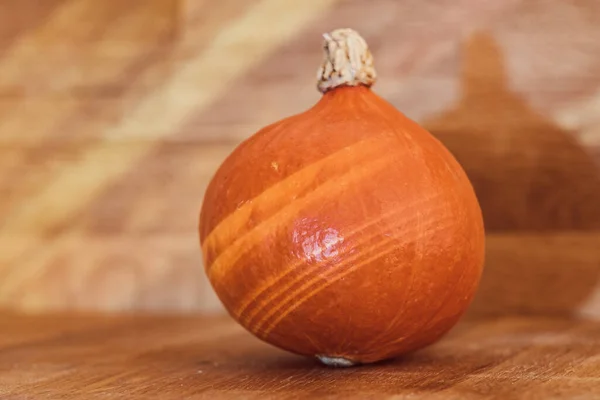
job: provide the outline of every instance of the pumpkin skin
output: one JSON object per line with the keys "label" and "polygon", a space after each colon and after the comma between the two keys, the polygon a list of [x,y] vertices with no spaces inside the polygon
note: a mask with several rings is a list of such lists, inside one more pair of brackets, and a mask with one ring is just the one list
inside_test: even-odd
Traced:
{"label": "pumpkin skin", "polygon": [[262,340],[297,354],[320,357],[324,362],[339,365],[373,362],[398,356],[433,343],[452,328],[466,310],[474,295],[481,275],[484,258],[484,230],[481,212],[471,184],[461,166],[438,140],[364,85],[338,87],[325,93],[312,109],[264,128],[237,147],[218,170],[207,188],[201,212],[199,230],[206,272],[216,293],[233,318]]}

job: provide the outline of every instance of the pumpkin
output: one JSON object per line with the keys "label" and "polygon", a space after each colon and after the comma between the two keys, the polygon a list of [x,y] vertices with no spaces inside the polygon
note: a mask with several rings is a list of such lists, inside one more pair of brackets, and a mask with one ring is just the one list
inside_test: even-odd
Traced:
{"label": "pumpkin", "polygon": [[222,164],[207,187],[200,215],[199,232],[206,273],[215,291],[230,315],[250,332],[268,343],[298,354],[314,357],[329,365],[347,366],[392,358],[434,343],[453,327],[467,308],[480,281],[484,256],[484,228],[479,204],[466,174],[452,155],[437,139],[370,89],[376,78],[372,56],[364,39],[352,29],[340,29],[324,35],[324,61],[318,72],[318,88],[323,94],[319,101],[308,110],[265,127],[240,144]]}

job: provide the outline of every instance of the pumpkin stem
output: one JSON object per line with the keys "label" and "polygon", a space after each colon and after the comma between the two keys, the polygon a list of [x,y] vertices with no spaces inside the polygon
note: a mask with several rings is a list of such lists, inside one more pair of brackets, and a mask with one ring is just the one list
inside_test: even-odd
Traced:
{"label": "pumpkin stem", "polygon": [[323,35],[324,39],[324,59],[322,64],[318,71],[318,82],[317,86],[320,92],[324,93],[339,86],[354,86],[363,85],[369,87],[375,83],[376,77],[376,73],[373,63],[373,58],[368,48],[366,41],[355,31],[351,29],[339,29]]}

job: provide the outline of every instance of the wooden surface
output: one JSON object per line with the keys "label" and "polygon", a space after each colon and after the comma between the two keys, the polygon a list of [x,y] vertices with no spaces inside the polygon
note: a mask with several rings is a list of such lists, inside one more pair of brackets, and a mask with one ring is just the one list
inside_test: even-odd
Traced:
{"label": "wooden surface", "polygon": [[204,311],[222,310],[203,276],[196,229],[199,206],[208,179],[233,147],[260,127],[309,107],[319,98],[313,81],[321,56],[321,33],[344,25],[360,30],[372,46],[380,78],[374,90],[437,135],[463,164],[473,182],[483,208],[488,235],[486,272],[471,315],[525,313],[600,316],[600,172],[600,1],[510,0],[499,2],[461,1],[333,0],[284,1],[106,0],[0,1],[0,306],[17,309],[42,310],[66,309]]}
{"label": "wooden surface", "polygon": [[310,359],[299,357],[276,349],[259,341],[225,318],[171,317],[135,317],[58,316],[28,317],[4,314],[0,316],[0,397],[4,399],[143,399],[147,398],[174,399],[299,399],[303,398],[360,399],[368,398],[389,399],[592,399],[600,395],[600,322],[545,318],[500,318],[462,324],[435,346],[391,362],[340,370],[327,368]]}

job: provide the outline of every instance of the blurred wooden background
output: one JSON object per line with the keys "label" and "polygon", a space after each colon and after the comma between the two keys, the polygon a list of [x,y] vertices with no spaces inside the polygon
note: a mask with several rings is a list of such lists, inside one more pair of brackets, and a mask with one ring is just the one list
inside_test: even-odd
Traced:
{"label": "blurred wooden background", "polygon": [[488,234],[487,265],[481,289],[471,311],[474,316],[516,313],[573,314],[600,318],[600,2],[593,0],[506,0],[502,1],[438,0],[425,2],[402,0],[219,0],[24,0],[0,2],[0,307],[38,311],[60,309],[196,311],[221,311],[204,277],[196,230],[198,211],[205,186],[220,162],[238,142],[265,125],[310,107],[319,97],[314,80],[321,57],[321,33],[340,27],[359,29],[373,48],[380,78],[375,90],[439,137],[459,159],[472,179],[483,208]]}

